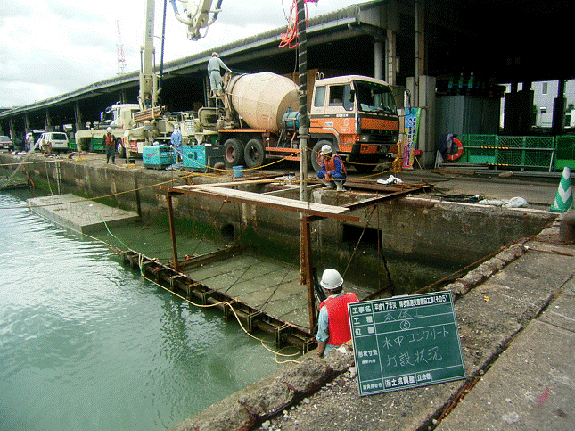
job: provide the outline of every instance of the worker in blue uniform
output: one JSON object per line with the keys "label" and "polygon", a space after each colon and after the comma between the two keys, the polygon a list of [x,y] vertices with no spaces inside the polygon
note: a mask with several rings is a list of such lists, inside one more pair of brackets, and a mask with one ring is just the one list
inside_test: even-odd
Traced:
{"label": "worker in blue uniform", "polygon": [[209,76],[210,88],[213,98],[218,94],[218,90],[223,89],[221,75],[221,68],[231,73],[231,71],[223,61],[221,60],[216,52],[213,52],[208,62],[208,72]]}

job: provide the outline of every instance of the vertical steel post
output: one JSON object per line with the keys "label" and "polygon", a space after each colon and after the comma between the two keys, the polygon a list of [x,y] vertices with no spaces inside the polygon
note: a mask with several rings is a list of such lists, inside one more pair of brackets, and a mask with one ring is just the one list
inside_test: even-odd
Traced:
{"label": "vertical steel post", "polygon": [[167,4],[167,0],[164,0],[163,18],[162,23],[162,31],[161,46],[160,61],[160,65],[159,80],[158,89],[161,90],[162,86],[163,75],[164,55],[165,38],[166,16]]}
{"label": "vertical steel post", "polygon": [[412,106],[416,107],[420,106],[419,98],[420,94],[419,83],[420,77],[424,72],[424,49],[425,51],[424,42],[424,0],[415,0],[415,59],[414,78],[414,90]]}
{"label": "vertical steel post", "polygon": [[[309,129],[309,120],[307,108],[307,77],[308,73],[307,66],[307,38],[306,25],[305,0],[297,0],[298,31],[299,37],[299,53],[298,57],[299,69],[300,107],[299,105],[300,123],[299,133],[300,139],[300,201],[308,202],[308,151]],[[311,248],[309,223],[307,217],[302,213],[300,213],[300,284],[307,284],[308,290],[308,308],[310,327],[310,331],[313,331],[316,319],[315,312],[315,301],[313,281],[311,274]]]}
{"label": "vertical steel post", "polygon": [[179,272],[177,256],[176,238],[175,229],[174,216],[172,202],[172,197],[169,191],[166,195],[166,198],[168,210],[169,226],[171,240],[173,253],[173,265],[175,272]]}
{"label": "vertical steel post", "polygon": [[307,216],[302,215],[301,228],[301,232],[300,236],[302,240],[303,246],[302,246],[305,256],[304,260],[305,262],[303,270],[306,276],[308,291],[308,311],[310,328],[310,332],[312,332],[316,324],[317,320],[315,309],[314,281],[311,272],[311,252],[310,229],[309,221]]}

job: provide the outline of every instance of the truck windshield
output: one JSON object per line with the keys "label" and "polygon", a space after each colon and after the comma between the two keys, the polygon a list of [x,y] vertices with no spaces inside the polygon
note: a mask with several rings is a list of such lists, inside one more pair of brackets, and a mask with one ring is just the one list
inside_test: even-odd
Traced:
{"label": "truck windshield", "polygon": [[393,95],[388,87],[382,84],[365,81],[354,81],[354,85],[358,103],[359,110],[362,112],[381,112],[393,114],[397,114],[397,110],[395,101]]}

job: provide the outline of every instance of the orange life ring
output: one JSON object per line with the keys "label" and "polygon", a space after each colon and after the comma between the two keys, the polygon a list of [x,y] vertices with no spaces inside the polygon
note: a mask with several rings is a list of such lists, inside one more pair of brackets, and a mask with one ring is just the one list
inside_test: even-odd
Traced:
{"label": "orange life ring", "polygon": [[457,138],[453,138],[452,140],[454,145],[457,147],[457,152],[456,152],[452,154],[447,154],[447,160],[450,161],[455,161],[457,160],[463,155],[464,149],[463,143]]}

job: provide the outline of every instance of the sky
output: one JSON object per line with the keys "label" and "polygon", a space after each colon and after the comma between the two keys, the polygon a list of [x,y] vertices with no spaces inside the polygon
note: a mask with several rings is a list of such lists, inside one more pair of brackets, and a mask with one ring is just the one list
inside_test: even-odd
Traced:
{"label": "sky", "polygon": [[[126,61],[125,72],[139,71],[140,49],[143,42],[146,0],[100,0],[96,1],[60,0],[0,0],[0,109],[30,104],[66,93],[99,81],[116,77],[119,71],[118,46],[122,46]],[[186,26],[176,20],[174,12],[168,1],[164,63],[201,52],[270,30],[286,27],[293,0],[222,0],[222,10],[217,21],[209,27],[206,37],[198,41],[188,40],[186,36]],[[317,3],[308,3],[308,18],[319,16],[367,0],[317,0]],[[156,64],[159,65],[160,40],[163,9],[163,0],[155,0],[155,30]],[[176,3],[182,12],[183,6],[180,0]]]}

